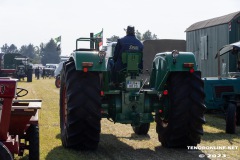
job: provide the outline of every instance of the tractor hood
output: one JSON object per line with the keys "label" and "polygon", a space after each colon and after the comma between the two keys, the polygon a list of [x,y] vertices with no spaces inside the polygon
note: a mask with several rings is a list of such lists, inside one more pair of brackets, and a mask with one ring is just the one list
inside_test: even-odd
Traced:
{"label": "tractor hood", "polygon": [[[96,51],[92,51],[88,50],[90,51],[75,51],[72,55],[73,59],[74,59],[76,70],[83,70],[83,68],[88,68],[89,71],[107,71],[107,59],[104,54],[102,55],[99,53],[104,53],[106,52]],[[86,65],[85,67],[83,66]]]}

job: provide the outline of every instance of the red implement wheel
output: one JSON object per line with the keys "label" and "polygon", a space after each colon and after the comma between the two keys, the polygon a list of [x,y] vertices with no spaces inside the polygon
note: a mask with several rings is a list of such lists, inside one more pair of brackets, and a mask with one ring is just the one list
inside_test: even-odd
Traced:
{"label": "red implement wheel", "polygon": [[35,125],[31,124],[26,133],[27,133],[27,137],[29,142],[29,148],[28,146],[29,152],[29,160],[39,160],[39,155],[40,157],[39,152],[39,129],[38,125]]}
{"label": "red implement wheel", "polygon": [[13,160],[13,159],[12,155],[8,149],[4,144],[0,142],[0,160]]}
{"label": "red implement wheel", "polygon": [[55,80],[55,84],[56,88],[60,88],[61,84],[60,77],[60,75],[58,75]]}

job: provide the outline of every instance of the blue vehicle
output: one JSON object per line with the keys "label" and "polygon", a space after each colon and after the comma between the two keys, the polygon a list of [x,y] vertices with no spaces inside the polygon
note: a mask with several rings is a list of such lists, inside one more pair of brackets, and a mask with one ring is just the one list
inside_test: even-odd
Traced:
{"label": "blue vehicle", "polygon": [[[218,57],[218,77],[207,78],[203,78],[204,84],[204,89],[206,97],[205,98],[205,104],[208,110],[221,110],[225,112],[226,116],[226,133],[233,134],[236,132],[236,125],[240,125],[240,69],[239,71],[240,66],[240,42],[236,42],[225,46],[221,48],[216,56],[217,59]],[[238,72],[230,72],[228,76],[229,77],[221,77],[220,74],[220,56],[226,54],[229,53],[235,55],[238,61],[237,63],[239,66],[237,66]]]}

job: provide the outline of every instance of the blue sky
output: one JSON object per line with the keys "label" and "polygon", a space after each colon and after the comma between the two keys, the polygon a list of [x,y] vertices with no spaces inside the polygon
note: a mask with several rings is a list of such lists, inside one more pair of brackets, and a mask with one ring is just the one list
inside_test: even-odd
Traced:
{"label": "blue sky", "polygon": [[55,38],[61,35],[62,37],[62,55],[69,55],[75,48],[75,40],[80,37],[88,37],[90,32],[98,33],[103,28],[104,43],[106,38],[116,35],[121,37],[125,35],[124,29],[129,25],[135,26],[135,29],[143,33],[148,30],[157,35],[161,39],[186,39],[185,29],[196,22],[224,15],[238,11],[240,11],[240,0],[163,0],[123,0],[119,1],[109,0],[26,0],[0,0],[0,46],[6,43],[9,45],[14,43],[18,48],[22,45],[32,44],[38,46],[41,42],[46,43],[52,38]]}

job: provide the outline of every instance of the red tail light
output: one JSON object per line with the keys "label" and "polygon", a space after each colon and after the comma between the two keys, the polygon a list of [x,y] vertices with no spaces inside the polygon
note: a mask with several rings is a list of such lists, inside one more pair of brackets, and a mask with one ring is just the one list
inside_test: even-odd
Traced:
{"label": "red tail light", "polygon": [[164,112],[160,109],[159,112],[160,113]]}
{"label": "red tail light", "polygon": [[168,90],[164,90],[163,93],[163,95],[168,95]]}
{"label": "red tail light", "polygon": [[192,68],[188,71],[190,71],[190,73],[194,73],[195,70]]}
{"label": "red tail light", "polygon": [[88,72],[88,68],[83,68],[83,72],[86,72],[84,73]]}

